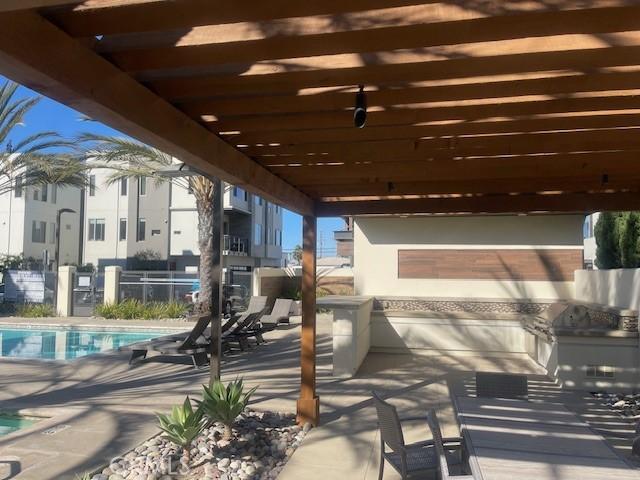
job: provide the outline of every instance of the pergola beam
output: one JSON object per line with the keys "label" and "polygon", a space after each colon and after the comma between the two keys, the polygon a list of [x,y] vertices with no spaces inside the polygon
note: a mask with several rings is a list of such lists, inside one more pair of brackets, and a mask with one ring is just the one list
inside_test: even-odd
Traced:
{"label": "pergola beam", "polygon": [[602,210],[622,211],[640,209],[640,192],[563,194],[551,195],[503,195],[469,196],[450,198],[418,198],[324,202],[318,202],[316,212],[319,217],[366,215],[415,214],[473,214],[536,213],[557,213],[590,212]]}
{"label": "pergola beam", "polygon": [[[199,45],[138,49],[111,53],[113,59],[124,71],[137,72],[187,67],[281,61],[292,65],[298,59],[345,54],[370,54],[374,52],[409,51],[434,47],[454,46],[455,50],[460,50],[460,45],[487,42],[504,42],[504,53],[517,52],[519,48],[510,46],[522,38],[557,36],[582,34],[593,35],[637,30],[640,26],[640,6],[625,7],[528,13],[520,18],[509,15],[494,16],[477,19],[387,26],[365,29],[355,28],[345,31],[311,34],[307,34],[304,23],[304,19],[300,20],[300,30],[288,35],[277,35],[269,38],[221,43],[212,38]],[[527,42],[527,51],[535,51],[536,46]],[[454,51],[441,53],[453,55]]]}
{"label": "pergola beam", "polygon": [[537,132],[580,131],[590,130],[599,131],[635,127],[640,127],[640,110],[636,111],[630,110],[629,113],[595,113],[591,115],[548,117],[494,121],[488,120],[442,124],[433,124],[373,126],[369,125],[362,129],[354,129],[352,123],[340,128],[312,129],[297,130],[251,131],[238,133],[224,134],[225,140],[235,144],[266,144],[270,143],[295,144],[346,142],[354,143],[378,140],[411,139],[430,137],[443,137],[533,133]]}
{"label": "pergola beam", "polygon": [[579,175],[550,178],[524,177],[500,179],[486,179],[481,181],[464,179],[448,180],[404,181],[395,182],[387,181],[339,184],[313,185],[305,187],[305,191],[317,198],[336,201],[343,198],[356,197],[380,197],[398,195],[469,194],[501,194],[547,192],[557,191],[568,192],[604,192],[612,190],[640,190],[640,171],[633,174],[608,174],[605,183],[601,175]]}
{"label": "pergola beam", "polygon": [[493,76],[536,72],[567,71],[589,72],[602,68],[635,65],[640,54],[640,46],[615,46],[599,48],[571,45],[564,50],[548,51],[532,53],[517,53],[497,54],[493,52],[485,56],[454,58],[441,60],[419,61],[414,56],[403,62],[387,60],[374,64],[366,64],[367,58],[354,59],[351,64],[343,62],[338,66],[328,58],[325,67],[303,70],[292,70],[296,65],[290,65],[286,68],[279,68],[278,64],[271,66],[270,73],[255,74],[244,65],[236,66],[237,70],[231,73],[213,73],[199,72],[197,76],[174,78],[170,71],[154,73],[152,77],[145,78],[157,92],[169,98],[177,98],[185,96],[208,96],[213,90],[218,95],[287,93],[307,88],[353,86],[361,84],[365,78],[368,85],[395,85],[413,82],[482,77],[489,79]]}
{"label": "pergola beam", "polygon": [[18,82],[65,104],[89,116],[172,155],[208,174],[247,189],[277,203],[304,214],[313,213],[313,202],[306,196],[195,122],[96,54],[74,40],[33,11],[0,14],[0,60],[4,74]]}
{"label": "pergola beam", "polygon": [[3,0],[0,4],[0,12],[7,12],[40,8],[47,7],[53,7],[69,5],[76,5],[81,3],[85,0]]}

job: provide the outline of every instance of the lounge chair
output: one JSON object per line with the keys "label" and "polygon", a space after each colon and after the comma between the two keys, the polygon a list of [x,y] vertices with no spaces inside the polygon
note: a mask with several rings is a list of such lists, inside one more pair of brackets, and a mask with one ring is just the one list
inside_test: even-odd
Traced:
{"label": "lounge chair", "polygon": [[256,338],[256,343],[259,344],[265,342],[263,334],[275,330],[280,323],[289,323],[289,314],[293,300],[288,299],[277,299],[270,314],[263,315],[254,328],[248,332],[248,336]]}
{"label": "lounge chair", "polygon": [[[405,445],[400,419],[394,406],[383,400],[376,392],[372,392],[374,404],[377,412],[380,435],[380,457],[379,480],[383,478],[385,460],[400,474],[402,479],[415,478],[422,478],[427,474],[432,475],[440,469],[439,458],[434,445],[434,439]],[[440,435],[440,441],[446,445],[446,450],[458,450],[462,448],[462,439],[458,437],[443,439]],[[402,419],[406,421],[419,420],[425,421],[426,417],[413,417]],[[452,454],[451,463],[455,463],[455,458]]]}
{"label": "lounge chair", "polygon": [[237,324],[233,329],[224,333],[222,337],[222,341],[227,347],[231,343],[237,342],[241,350],[246,350],[250,345],[248,339],[256,336],[255,330],[261,318],[265,315],[268,310],[268,306],[257,312],[254,312],[246,316],[240,321]]}
{"label": "lounge chair", "polygon": [[277,298],[270,314],[264,316],[261,320],[261,324],[273,330],[279,323],[289,323],[290,312],[293,301],[290,299]]}
{"label": "lounge chair", "polygon": [[234,325],[239,324],[245,323],[246,319],[249,315],[261,312],[265,309],[267,302],[267,296],[252,296],[249,301],[249,303],[246,310],[238,313],[231,317],[226,323],[222,325],[221,331],[223,334],[231,329]]}
{"label": "lounge chair", "polygon": [[[433,437],[433,443],[438,460],[439,480],[473,480],[474,476],[456,472],[456,476],[451,474],[450,464],[460,472],[464,472],[463,455],[462,448],[449,449],[444,443],[440,427],[435,410],[431,408],[427,414],[427,421]],[[456,453],[459,456],[453,457]],[[450,460],[454,458],[453,462]]]}
{"label": "lounge chair", "polygon": [[526,375],[504,373],[482,372],[476,372],[476,397],[483,397],[494,398],[517,399],[526,400],[528,397],[528,383]]}
{"label": "lounge chair", "polygon": [[182,356],[190,356],[192,360],[194,367],[198,368],[208,364],[208,354],[210,350],[210,341],[205,338],[204,333],[211,322],[211,315],[207,314],[199,316],[197,321],[191,332],[187,332],[180,334],[169,335],[120,347],[119,351],[131,351],[131,356],[128,364],[133,365],[145,359],[149,351],[154,351],[163,355]]}

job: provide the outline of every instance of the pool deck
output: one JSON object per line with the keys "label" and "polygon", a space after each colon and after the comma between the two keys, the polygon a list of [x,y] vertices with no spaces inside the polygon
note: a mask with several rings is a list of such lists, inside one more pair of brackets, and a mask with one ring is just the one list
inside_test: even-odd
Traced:
{"label": "pool deck", "polygon": [[[208,381],[208,372],[194,370],[185,358],[175,363],[161,363],[151,360],[135,368],[128,368],[126,353],[107,353],[66,362],[0,359],[0,410],[18,410],[52,417],[31,427],[0,439],[0,478],[24,480],[65,480],[106,463],[113,457],[124,453],[158,432],[154,412],[167,410],[187,395],[198,396],[202,384]],[[377,478],[378,445],[375,413],[370,402],[370,390],[380,390],[399,406],[402,416],[422,414],[430,407],[436,408],[446,435],[455,435],[457,431],[450,400],[452,395],[472,393],[474,371],[478,369],[528,373],[531,393],[535,398],[562,402],[605,435],[623,455],[628,456],[634,427],[598,404],[587,394],[563,391],[555,386],[526,355],[422,355],[370,353],[354,379],[339,379],[331,377],[331,316],[322,314],[318,319],[318,393],[321,399],[321,427],[312,430],[280,476],[280,480],[345,478],[366,480]],[[268,334],[268,343],[252,351],[228,356],[223,363],[223,376],[228,380],[242,375],[249,386],[260,386],[252,400],[252,407],[293,413],[299,390],[299,318],[294,317],[291,324]],[[423,424],[407,426],[407,440],[429,435]],[[386,468],[385,480],[399,478]],[[53,426],[60,430],[51,435],[42,434]],[[118,326],[135,325],[142,322],[118,322]],[[70,321],[83,325],[88,319]]]}

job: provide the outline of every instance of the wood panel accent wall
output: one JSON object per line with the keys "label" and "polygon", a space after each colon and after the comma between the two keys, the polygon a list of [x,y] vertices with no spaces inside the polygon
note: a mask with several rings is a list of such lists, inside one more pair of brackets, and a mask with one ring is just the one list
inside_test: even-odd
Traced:
{"label": "wood panel accent wall", "polygon": [[579,249],[479,249],[475,250],[453,249],[398,250],[398,278],[445,279],[471,279],[551,281],[573,281],[575,270],[583,267],[583,251]]}

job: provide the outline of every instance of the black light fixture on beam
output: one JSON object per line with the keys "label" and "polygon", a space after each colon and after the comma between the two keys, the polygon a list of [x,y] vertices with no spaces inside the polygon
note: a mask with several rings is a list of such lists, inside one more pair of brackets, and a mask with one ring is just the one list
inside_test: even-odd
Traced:
{"label": "black light fixture on beam", "polygon": [[365,126],[367,114],[367,107],[366,96],[363,85],[359,85],[359,91],[356,95],[356,100],[354,114],[354,125],[358,128],[362,128]]}

